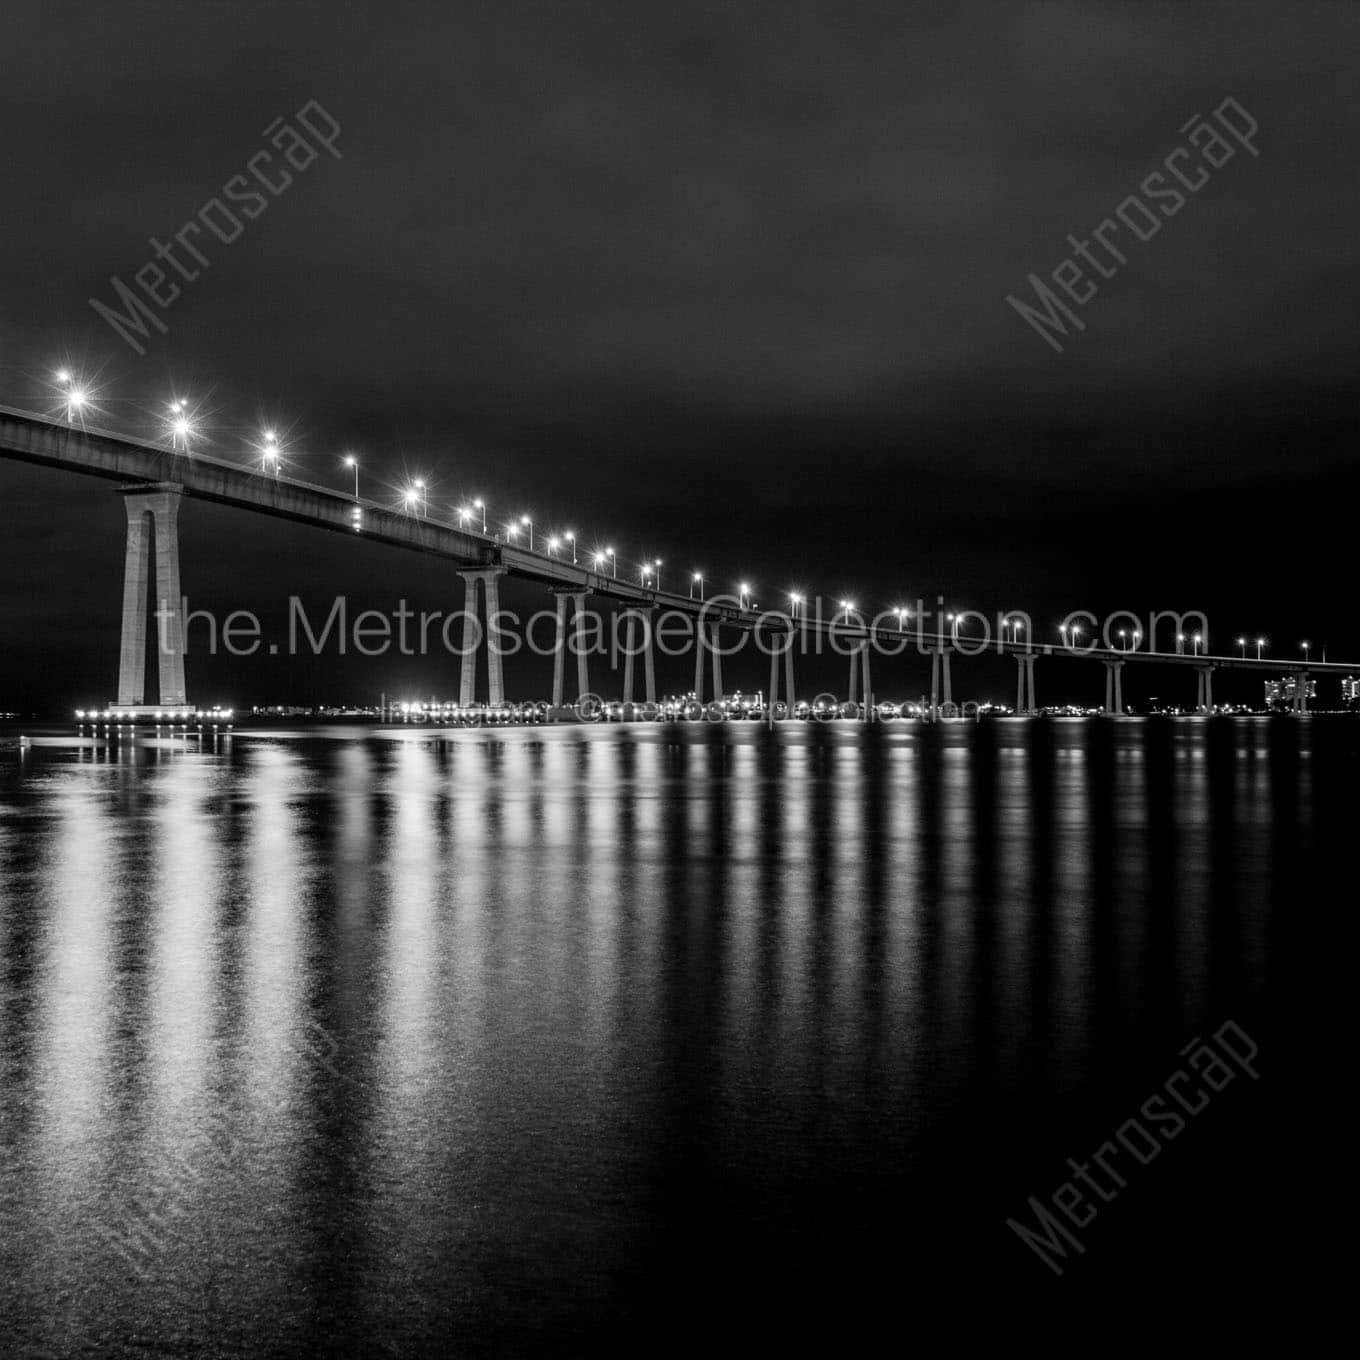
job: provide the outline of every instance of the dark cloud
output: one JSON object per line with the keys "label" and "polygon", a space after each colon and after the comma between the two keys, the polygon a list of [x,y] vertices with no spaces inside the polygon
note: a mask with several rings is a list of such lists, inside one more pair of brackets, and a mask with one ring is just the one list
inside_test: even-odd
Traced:
{"label": "dark cloud", "polygon": [[[291,423],[326,476],[340,447],[358,445],[374,478],[424,469],[450,493],[483,487],[506,508],[530,503],[667,555],[814,586],[853,574],[864,593],[918,588],[993,593],[1001,605],[1021,586],[1060,604],[1083,583],[1121,596],[1147,587],[1150,551],[1237,562],[1214,598],[1227,611],[1243,590],[1283,629],[1300,613],[1277,564],[1295,546],[1294,509],[1320,526],[1308,558],[1324,574],[1339,565],[1340,497],[1311,502],[1300,483],[1351,489],[1357,125],[1353,96],[1360,15],[1333,4],[656,5],[58,5],[21,2],[6,13],[11,55],[0,96],[9,199],[0,251],[0,387],[7,402],[34,401],[54,355],[101,366],[114,422],[132,425],[174,385],[208,397],[227,451],[262,417]],[[1260,159],[1239,153],[1081,312],[1088,328],[1056,355],[1004,303],[1031,271],[1046,274],[1179,143],[1183,123],[1232,94],[1260,121]],[[148,236],[170,237],[262,145],[265,126],[316,98],[343,123],[343,161],[320,160],[184,290],[143,358],[124,346],[87,305],[149,259]],[[33,515],[67,498],[118,524],[99,496],[6,466],[7,496]],[[74,585],[111,565],[79,536],[46,569]],[[22,650],[31,662],[60,635],[60,616],[26,608]],[[246,594],[273,583],[244,525],[236,568]],[[27,533],[0,550],[10,580],[30,570]],[[1128,548],[1113,556],[1087,527],[1099,516]],[[1051,535],[1066,532],[1074,548],[1062,567]],[[1202,520],[1185,524],[1179,506],[1194,498]]]}

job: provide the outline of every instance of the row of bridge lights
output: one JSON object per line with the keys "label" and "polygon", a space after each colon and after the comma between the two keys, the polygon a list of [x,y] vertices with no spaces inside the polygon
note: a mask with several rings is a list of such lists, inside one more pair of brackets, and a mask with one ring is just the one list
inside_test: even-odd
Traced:
{"label": "row of bridge lights", "polygon": [[[84,409],[92,403],[88,389],[80,384],[68,368],[55,373],[56,386],[63,395],[67,424],[82,422]],[[173,450],[188,454],[190,441],[196,432],[186,399],[176,399],[169,404],[168,432]],[[281,456],[277,432],[268,428],[261,433],[261,472],[279,478]],[[487,533],[486,504],[480,497],[455,508],[460,528],[478,522],[483,536]],[[419,507],[422,517],[428,517],[428,489],[423,479],[414,480],[402,498],[409,514]],[[576,532],[569,530],[546,539],[546,551],[554,557],[569,546],[572,565],[578,565],[578,546]],[[506,541],[514,543],[521,531],[526,531],[528,550],[534,551],[534,521],[527,512],[504,526]],[[639,584],[660,591],[662,559],[656,558],[639,565]],[[592,565],[602,573],[607,565],[611,578],[617,579],[617,557],[612,546],[592,553]],[[1003,641],[1019,644],[1023,639],[1024,623],[1010,619],[1002,621]],[[1136,651],[1143,635],[1140,630],[1119,629],[1120,651]],[[691,573],[689,599],[705,600],[705,578],[702,572]],[[1255,645],[1257,661],[1261,660],[1268,639],[1257,637],[1251,645],[1244,635],[1235,640],[1245,660],[1248,646]],[[1064,646],[1075,646],[1083,631],[1079,625],[1058,625]],[[349,453],[342,458],[343,465],[354,473],[354,500],[359,501],[359,461]],[[789,591],[790,617],[805,615],[805,596]],[[755,607],[749,583],[738,584],[740,607],[745,612]],[[947,613],[951,639],[958,640],[962,615]],[[899,605],[890,611],[897,619],[902,632],[912,611]],[[848,623],[856,608],[852,600],[840,600],[839,608]],[[1204,644],[1202,632],[1191,635],[1192,655],[1199,656]],[[1177,634],[1177,651],[1183,653],[1187,635]],[[1310,656],[1311,643],[1299,643],[1306,663]]]}

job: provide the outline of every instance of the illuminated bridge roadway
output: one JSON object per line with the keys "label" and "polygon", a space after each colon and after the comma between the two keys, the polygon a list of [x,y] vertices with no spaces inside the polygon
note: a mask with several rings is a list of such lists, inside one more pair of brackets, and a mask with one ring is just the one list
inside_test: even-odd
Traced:
{"label": "illuminated bridge roadway", "polygon": [[[479,654],[486,654],[488,703],[505,704],[500,651],[484,642],[489,630],[478,627],[479,596],[488,620],[499,612],[499,578],[505,574],[546,587],[556,595],[553,706],[564,705],[569,602],[575,629],[583,630],[587,595],[621,603],[627,624],[623,700],[633,701],[633,656],[643,659],[646,700],[655,702],[652,614],[673,610],[695,639],[695,692],[702,702],[706,669],[711,669],[712,698],[723,698],[721,629],[760,630],[770,653],[768,704],[782,701],[793,711],[795,645],[820,635],[832,638],[849,656],[848,700],[872,700],[870,651],[892,652],[909,639],[932,658],[931,712],[952,702],[951,656],[977,652],[946,635],[918,637],[858,618],[821,619],[744,607],[732,597],[702,601],[633,582],[440,520],[397,511],[357,496],[197,453],[191,455],[111,431],[74,426],[52,417],[0,406],[0,457],[111,481],[122,498],[128,518],[117,707],[121,711],[191,711],[185,683],[178,513],[184,497],[284,519],[448,560],[466,583],[460,705],[474,705]],[[987,648],[1016,657],[1018,713],[1036,712],[1034,673],[1037,657],[1101,662],[1106,668],[1106,712],[1122,714],[1122,669],[1132,663],[1194,670],[1201,712],[1213,708],[1213,674],[1223,668],[1292,675],[1296,710],[1306,711],[1308,680],[1313,675],[1355,673],[1352,664],[1138,651],[993,640]],[[147,590],[154,562],[158,612],[159,703],[146,705]],[[578,699],[589,693],[587,650],[575,650]]]}

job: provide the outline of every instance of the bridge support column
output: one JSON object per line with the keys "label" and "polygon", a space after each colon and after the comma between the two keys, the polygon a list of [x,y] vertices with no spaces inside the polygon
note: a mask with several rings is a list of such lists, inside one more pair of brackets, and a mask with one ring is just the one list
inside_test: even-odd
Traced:
{"label": "bridge support column", "polygon": [[572,594],[575,626],[574,633],[576,652],[578,701],[585,698],[590,692],[588,673],[588,641],[586,637],[586,619],[585,600],[588,592],[579,591]]}
{"label": "bridge support column", "polygon": [[1123,714],[1121,671],[1125,663],[1121,660],[1107,660],[1103,663],[1106,668],[1106,681],[1105,714],[1118,716]]}
{"label": "bridge support column", "polygon": [[644,675],[645,701],[649,704],[657,703],[655,671],[653,626],[654,610],[649,607],[642,616],[642,624],[644,632]]}
{"label": "bridge support column", "polygon": [[706,626],[701,619],[695,618],[695,664],[694,693],[696,699],[701,705],[704,701],[704,671]]}
{"label": "bridge support column", "polygon": [[[488,662],[488,704],[495,708],[505,703],[501,651],[496,631],[496,620],[499,613],[499,579],[504,567],[462,570],[458,574],[465,580],[465,596],[459,703],[462,708],[472,707],[476,700],[477,653],[482,643],[486,646]],[[478,603],[478,586],[480,582],[484,594],[487,625],[484,637],[479,638]]]}
{"label": "bridge support column", "polygon": [[767,704],[769,720],[773,722],[775,705],[779,698],[779,675],[782,659],[784,674],[785,706],[790,720],[794,715],[794,677],[793,654],[795,635],[791,626],[784,635],[782,649],[771,640],[770,661],[770,672]]}
{"label": "bridge support column", "polygon": [[[932,652],[931,703],[931,719],[936,720],[940,715],[941,701],[952,708],[951,654],[947,647],[941,647]],[[943,701],[940,697],[943,690]]]}
{"label": "bridge support column", "polygon": [[1205,714],[1211,713],[1214,706],[1213,691],[1213,667],[1209,666],[1197,667],[1198,682],[1197,703],[1198,711]]}
{"label": "bridge support column", "polygon": [[555,709],[560,709],[564,702],[564,668],[566,637],[566,616],[568,596],[565,592],[554,591],[556,602],[556,616],[554,658],[554,669],[551,706]]}
{"label": "bridge support column", "polygon": [[624,704],[632,704],[634,694],[634,658],[638,654],[637,639],[637,625],[641,622],[643,633],[642,649],[646,703],[656,703],[652,626],[653,608],[649,606],[643,610],[628,610],[625,637],[624,682],[623,700]]}
{"label": "bridge support column", "polygon": [[187,706],[184,660],[184,643],[177,518],[182,491],[177,484],[165,483],[148,488],[141,486],[123,491],[128,523],[125,565],[118,701],[119,706],[140,706],[146,703],[145,667],[147,595],[151,557],[151,539],[154,534],[159,707],[168,709]]}
{"label": "bridge support column", "polygon": [[636,615],[630,610],[626,616],[623,695],[622,700],[625,705],[631,705],[633,701],[634,669],[634,658],[636,643]]}
{"label": "bridge support column", "polygon": [[724,699],[722,672],[722,659],[719,643],[719,633],[718,624],[714,622],[711,626],[709,641],[709,647],[711,655],[713,698],[714,702],[720,702]]}
{"label": "bridge support column", "polygon": [[1034,665],[1036,658],[1033,654],[1018,654],[1016,658],[1017,664],[1017,696],[1015,710],[1018,716],[1034,716],[1038,710],[1034,677]]}

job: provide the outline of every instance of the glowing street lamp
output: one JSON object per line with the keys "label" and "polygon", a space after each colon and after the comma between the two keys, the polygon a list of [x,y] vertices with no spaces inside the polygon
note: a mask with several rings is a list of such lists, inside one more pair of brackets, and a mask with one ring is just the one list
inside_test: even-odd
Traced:
{"label": "glowing street lamp", "polygon": [[1257,655],[1258,661],[1262,659],[1262,650],[1267,641],[1264,637],[1259,637],[1256,639]]}
{"label": "glowing street lamp", "polygon": [[357,458],[353,455],[346,455],[343,461],[345,466],[353,469],[354,479],[354,493],[356,501],[359,499],[359,466]]}
{"label": "glowing street lamp", "polygon": [[1135,629],[1132,634],[1132,638],[1133,650],[1138,650],[1142,635],[1141,630]]}
{"label": "glowing street lamp", "polygon": [[649,577],[652,573],[653,569],[650,564],[644,563],[640,567],[640,583],[645,586]]}
{"label": "glowing street lamp", "polygon": [[1245,659],[1246,637],[1239,637],[1237,640],[1237,644],[1240,649],[1242,658]]}
{"label": "glowing street lamp", "polygon": [[188,413],[187,403],[183,400],[176,400],[170,404],[170,432],[172,449],[187,454],[189,450],[189,441],[195,432]]}
{"label": "glowing street lamp", "polygon": [[1301,650],[1304,652],[1305,662],[1309,659],[1310,644],[1307,640],[1300,643]]}
{"label": "glowing street lamp", "polygon": [[571,546],[572,564],[577,566],[577,544],[575,532],[567,529],[564,534],[564,538]]}
{"label": "glowing street lamp", "polygon": [[481,515],[481,519],[482,531],[485,536],[487,530],[485,504],[483,500],[479,498],[473,500],[472,504],[474,509],[478,510]]}
{"label": "glowing street lamp", "polygon": [[1185,637],[1184,633],[1179,633],[1176,635],[1177,649],[1177,654],[1182,654]]}
{"label": "glowing street lamp", "polygon": [[528,549],[533,552],[533,547],[534,537],[533,532],[534,526],[530,515],[525,514],[520,517],[520,524],[527,527],[528,535]]}
{"label": "glowing street lamp", "polygon": [[73,425],[81,418],[83,409],[89,400],[87,391],[77,383],[69,370],[64,368],[55,373],[55,381],[63,393],[66,423]]}
{"label": "glowing street lamp", "polygon": [[739,583],[739,598],[741,610],[746,611],[750,606],[750,593],[751,587],[746,583]]}
{"label": "glowing street lamp", "polygon": [[414,488],[419,495],[421,502],[423,518],[428,518],[428,503],[426,489],[426,485],[423,479],[416,479],[413,484]]}
{"label": "glowing street lamp", "polygon": [[855,605],[853,601],[847,600],[843,600],[839,601],[839,609],[844,612],[847,621],[849,623],[850,615],[855,609]]}
{"label": "glowing street lamp", "polygon": [[404,502],[408,513],[412,513],[418,501],[418,494],[416,490],[412,488],[406,491],[404,495]]}
{"label": "glowing street lamp", "polygon": [[1118,635],[1121,641],[1121,650],[1128,651],[1127,640],[1127,630],[1121,628],[1118,632]]}
{"label": "glowing street lamp", "polygon": [[654,559],[655,590],[660,591],[661,587],[660,576],[660,569],[662,565],[662,559]]}
{"label": "glowing street lamp", "polygon": [[549,555],[555,555],[560,542],[559,538],[555,535],[548,538],[547,543],[547,551]]}
{"label": "glowing street lamp", "polygon": [[701,572],[693,572],[691,577],[690,588],[690,598],[694,600],[697,590],[697,597],[701,602],[704,598],[704,588],[703,583],[704,579]]}
{"label": "glowing street lamp", "polygon": [[277,479],[279,472],[278,462],[279,458],[279,452],[276,432],[272,430],[266,430],[262,432],[261,465],[262,474],[266,474],[271,470],[269,466],[272,462],[272,470]]}
{"label": "glowing street lamp", "polygon": [[512,522],[505,525],[505,533],[507,542],[513,542],[519,531],[519,525]]}
{"label": "glowing street lamp", "polygon": [[611,567],[611,576],[616,579],[617,577],[617,564],[615,550],[611,547],[607,546],[604,550],[605,555],[609,558]]}
{"label": "glowing street lamp", "polygon": [[1202,633],[1196,633],[1193,637],[1194,655],[1198,657],[1203,641],[1203,637]]}
{"label": "glowing street lamp", "polygon": [[789,598],[790,602],[790,617],[799,617],[799,612],[805,602],[802,594],[794,592],[790,592]]}
{"label": "glowing street lamp", "polygon": [[892,611],[899,623],[899,632],[905,631],[905,621],[910,612],[905,606],[896,606]]}

